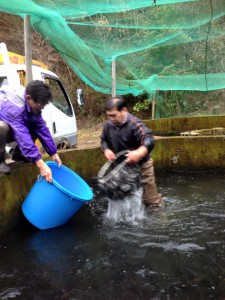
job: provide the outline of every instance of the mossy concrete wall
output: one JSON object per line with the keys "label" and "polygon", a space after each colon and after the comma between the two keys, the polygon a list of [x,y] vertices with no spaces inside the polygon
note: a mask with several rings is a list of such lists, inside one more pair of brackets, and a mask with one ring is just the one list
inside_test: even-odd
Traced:
{"label": "mossy concrete wall", "polygon": [[10,164],[12,170],[10,175],[0,175],[0,235],[6,232],[14,226],[16,225],[21,213],[21,205],[23,201],[26,197],[30,189],[33,185],[35,181],[38,174],[38,170],[35,165],[29,164]]}
{"label": "mossy concrete wall", "polygon": [[[186,170],[225,170],[225,136],[188,137],[179,136],[171,137],[162,137],[156,140],[156,146],[152,153],[156,172],[161,171]],[[16,225],[18,218],[21,217],[21,206],[28,193],[37,179],[38,171],[37,166],[30,164],[18,164],[11,164],[12,171],[10,175],[0,175],[0,234],[5,233]],[[63,151],[59,152],[64,165],[70,168],[86,180],[96,177],[101,167],[106,161],[103,154],[99,148],[81,150],[77,149]],[[191,127],[179,126],[186,130],[191,130]],[[213,123],[212,127],[220,127],[218,123]],[[49,157],[45,157],[45,160],[50,160]],[[189,120],[186,124],[190,124]],[[153,126],[149,125],[150,129]],[[201,125],[205,128],[207,126]],[[172,127],[176,129],[179,127]],[[183,125],[185,123],[181,121]]]}
{"label": "mossy concrete wall", "polygon": [[225,128],[225,116],[206,116],[204,117],[190,117],[174,118],[160,119],[148,120],[144,120],[145,123],[147,127],[152,129],[153,133],[156,135],[165,135],[163,136],[172,135],[178,135],[181,133],[179,132],[201,129],[208,129],[217,127],[221,127]]}
{"label": "mossy concrete wall", "polygon": [[220,170],[225,170],[225,136],[203,136],[201,137],[169,137],[163,138],[156,140],[156,144],[155,148],[152,153],[152,158],[154,159],[154,163],[156,171],[159,170],[171,171],[176,170],[213,170],[211,169]]}

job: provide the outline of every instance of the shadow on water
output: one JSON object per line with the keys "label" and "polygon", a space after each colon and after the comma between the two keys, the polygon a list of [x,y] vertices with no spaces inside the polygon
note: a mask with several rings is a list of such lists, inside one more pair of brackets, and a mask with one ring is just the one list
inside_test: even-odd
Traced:
{"label": "shadow on water", "polygon": [[95,197],[92,202],[84,206],[71,220],[68,224],[54,229],[39,231],[31,225],[21,216],[21,221],[18,228],[2,239],[0,243],[0,299],[110,299],[132,300],[138,299],[225,299],[225,174],[212,172],[201,173],[159,173],[157,179],[159,190],[165,196],[164,206],[159,209],[152,209],[144,207],[140,203],[141,190],[132,199],[118,202],[110,202],[98,191],[94,181],[88,182],[94,189]]}

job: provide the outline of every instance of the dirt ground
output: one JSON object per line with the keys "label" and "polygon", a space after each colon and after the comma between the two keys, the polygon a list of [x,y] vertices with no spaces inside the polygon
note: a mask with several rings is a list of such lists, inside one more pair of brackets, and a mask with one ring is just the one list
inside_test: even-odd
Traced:
{"label": "dirt ground", "polygon": [[77,149],[86,149],[95,148],[100,146],[100,139],[101,131],[102,129],[100,125],[98,126],[94,126],[93,128],[83,129],[78,129],[78,136]]}
{"label": "dirt ground", "polygon": [[[100,147],[100,137],[102,129],[102,127],[100,126],[95,126],[91,129],[83,129],[79,130],[78,128],[78,138],[77,149],[89,149],[93,148]],[[154,136],[155,139],[159,139],[164,138],[159,136]]]}

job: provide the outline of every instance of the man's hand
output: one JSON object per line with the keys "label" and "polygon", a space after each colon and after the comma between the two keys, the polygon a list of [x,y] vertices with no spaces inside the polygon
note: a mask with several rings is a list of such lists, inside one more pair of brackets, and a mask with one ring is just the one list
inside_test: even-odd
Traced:
{"label": "man's hand", "polygon": [[113,160],[115,158],[115,154],[109,149],[106,149],[104,152],[104,154],[107,160]]}
{"label": "man's hand", "polygon": [[46,181],[51,183],[52,181],[52,172],[51,170],[45,162],[41,159],[37,161],[36,160],[36,164],[40,171],[41,176],[46,180]]}
{"label": "man's hand", "polygon": [[125,155],[127,157],[125,161],[125,162],[129,164],[133,164],[138,163],[146,154],[147,156],[148,151],[146,147],[142,146],[138,148],[138,149],[130,151]]}
{"label": "man's hand", "polygon": [[53,156],[52,154],[52,160],[58,163],[58,167],[60,167],[62,164],[62,162],[58,154],[56,152]]}

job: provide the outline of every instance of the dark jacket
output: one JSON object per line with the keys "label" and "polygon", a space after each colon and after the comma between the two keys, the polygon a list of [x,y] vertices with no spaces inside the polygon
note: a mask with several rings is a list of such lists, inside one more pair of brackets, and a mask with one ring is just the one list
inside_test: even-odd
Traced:
{"label": "dark jacket", "polygon": [[19,147],[23,155],[27,158],[33,163],[41,158],[41,154],[39,152],[39,148],[35,144],[32,137],[31,132],[35,137],[39,139],[47,153],[51,156],[57,152],[57,148],[41,114],[40,115],[32,113],[30,107],[25,99],[25,89],[22,87],[17,90],[12,90],[7,87],[3,87],[5,88],[0,90],[0,119],[6,122],[10,127],[12,131],[13,136]]}
{"label": "dark jacket", "polygon": [[152,131],[147,128],[141,120],[132,115],[133,114],[128,113],[128,116],[125,122],[119,125],[115,125],[110,121],[105,122],[101,136],[101,146],[102,150],[108,149],[112,150],[115,154],[123,150],[135,150],[141,146],[145,146],[148,150],[148,155],[145,156],[141,162],[148,161],[150,152],[154,149],[154,139],[152,133]]}

